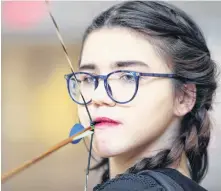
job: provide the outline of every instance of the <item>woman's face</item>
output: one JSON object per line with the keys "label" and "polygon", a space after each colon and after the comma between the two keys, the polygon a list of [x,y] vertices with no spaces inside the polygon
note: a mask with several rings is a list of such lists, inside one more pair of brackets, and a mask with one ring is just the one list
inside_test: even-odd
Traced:
{"label": "woman's face", "polygon": [[[95,133],[94,137],[93,148],[98,155],[102,157],[111,157],[137,150],[142,147],[149,144],[160,136],[172,121],[174,114],[173,104],[174,96],[174,91],[171,79],[143,77],[141,80],[136,97],[130,102],[126,104],[117,104],[109,98],[105,90],[103,80],[100,80],[99,85],[92,95],[92,101],[88,106],[90,112],[93,120],[105,117],[118,122],[117,124],[104,122],[95,127]],[[113,28],[111,29],[101,29],[90,34],[85,42],[81,57],[80,70],[86,72],[100,75],[104,75],[117,70],[130,70],[139,72],[154,73],[172,73],[165,61],[158,55],[153,47],[143,36],[122,28]],[[78,109],[80,121],[85,127],[89,126],[90,122],[84,106],[78,105]],[[127,90],[122,87],[121,91],[123,96]],[[118,64],[127,62],[133,64]]]}

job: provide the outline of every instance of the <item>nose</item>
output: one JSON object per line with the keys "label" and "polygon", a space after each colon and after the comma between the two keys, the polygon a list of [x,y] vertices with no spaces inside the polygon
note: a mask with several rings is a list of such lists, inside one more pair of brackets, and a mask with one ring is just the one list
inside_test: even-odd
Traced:
{"label": "nose", "polygon": [[94,104],[96,106],[108,106],[112,107],[116,104],[108,95],[104,86],[104,82],[103,80],[99,80],[98,86],[97,87],[94,91],[93,95],[92,96],[92,104]]}

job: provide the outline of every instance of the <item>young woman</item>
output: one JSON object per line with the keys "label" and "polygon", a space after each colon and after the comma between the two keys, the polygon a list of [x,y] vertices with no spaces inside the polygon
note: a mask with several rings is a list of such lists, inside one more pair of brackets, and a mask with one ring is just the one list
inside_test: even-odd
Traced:
{"label": "young woman", "polygon": [[[198,185],[205,175],[208,167],[207,147],[210,139],[210,120],[208,114],[211,107],[216,86],[216,66],[211,56],[202,33],[195,23],[182,11],[171,5],[162,2],[138,1],[129,1],[115,5],[94,19],[84,35],[83,45],[80,60],[79,72],[75,73],[78,79],[80,89],[83,94],[95,126],[95,132],[93,140],[93,148],[96,154],[105,159],[96,167],[106,166],[107,168],[103,176],[102,183],[94,188],[94,190],[160,190],[157,182],[153,177],[141,172],[157,171],[162,173],[173,180],[184,190],[206,190]],[[74,101],[78,103],[79,119],[86,128],[90,123],[83,101],[77,92],[77,88],[72,85],[71,95]]]}

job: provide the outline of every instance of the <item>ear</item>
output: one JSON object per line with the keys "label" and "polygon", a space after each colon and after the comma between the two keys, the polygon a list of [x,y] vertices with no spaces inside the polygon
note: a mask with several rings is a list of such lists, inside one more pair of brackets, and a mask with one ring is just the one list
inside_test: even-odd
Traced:
{"label": "ear", "polygon": [[183,116],[192,110],[196,102],[196,88],[195,84],[185,84],[178,90],[177,91],[175,96],[174,113],[175,115],[180,117]]}

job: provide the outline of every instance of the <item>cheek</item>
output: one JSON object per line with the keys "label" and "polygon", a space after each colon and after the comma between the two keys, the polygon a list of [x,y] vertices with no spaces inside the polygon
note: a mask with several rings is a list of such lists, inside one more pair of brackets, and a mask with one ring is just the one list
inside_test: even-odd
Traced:
{"label": "cheek", "polygon": [[161,112],[161,110],[170,110],[173,108],[173,104],[174,94],[172,83],[168,80],[163,81],[159,80],[160,81],[150,82],[149,84],[144,86],[142,84],[139,88],[139,90],[135,98],[131,104],[132,107],[137,110],[141,110],[145,113],[149,113],[153,115],[158,113],[152,113],[155,111]]}
{"label": "cheek", "polygon": [[169,122],[170,122],[173,115],[173,91],[171,83],[166,81],[167,82],[162,82],[158,85],[157,83],[150,84],[147,88],[141,86],[138,93],[134,100],[131,104],[130,111],[130,116],[127,116],[127,133],[130,133],[134,137],[138,140],[142,141],[142,138],[146,140],[146,141],[151,140],[162,133],[167,127]]}

